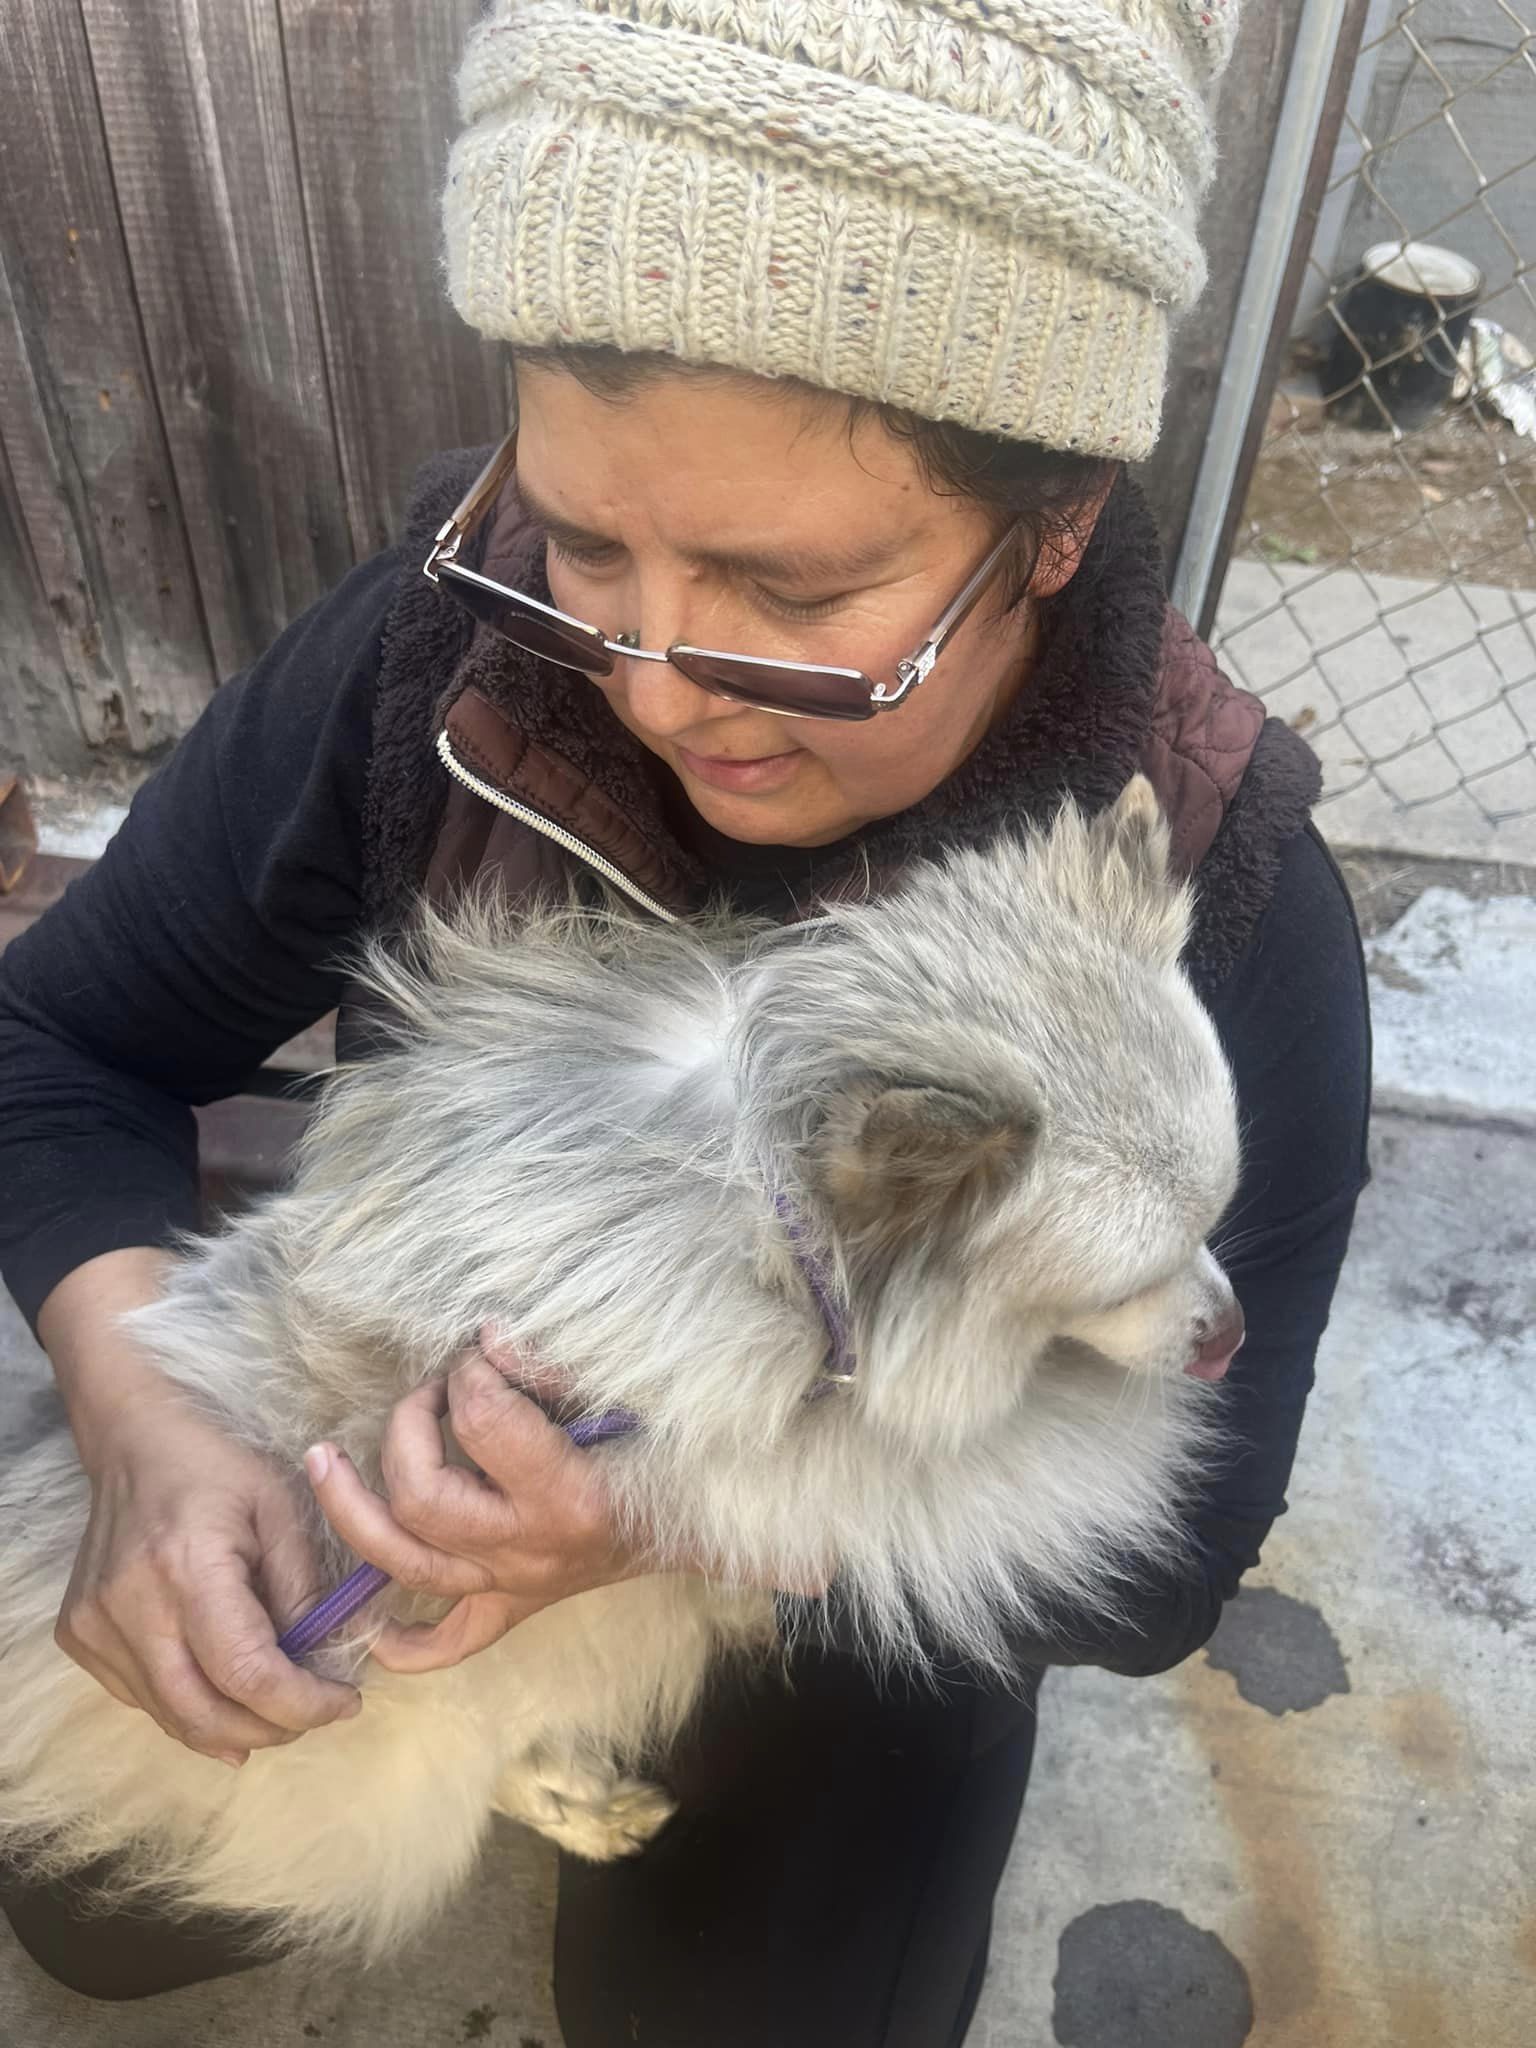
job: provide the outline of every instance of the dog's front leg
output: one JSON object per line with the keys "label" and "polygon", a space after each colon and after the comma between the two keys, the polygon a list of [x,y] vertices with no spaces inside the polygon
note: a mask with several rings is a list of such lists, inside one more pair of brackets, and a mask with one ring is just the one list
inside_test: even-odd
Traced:
{"label": "dog's front leg", "polygon": [[664,1753],[687,1723],[702,1691],[709,1664],[726,1647],[761,1649],[769,1639],[774,1608],[766,1595],[725,1595],[697,1576],[677,1573],[630,1579],[581,1594],[537,1612],[469,1666],[483,1673],[486,1715],[501,1725],[507,1740],[493,1795],[493,1808],[533,1828],[573,1854],[599,1863],[636,1853],[660,1831],[675,1810],[671,1796],[626,1768],[636,1760]]}
{"label": "dog's front leg", "polygon": [[613,1764],[594,1755],[559,1754],[548,1748],[534,1748],[507,1766],[497,1784],[494,1809],[529,1826],[571,1854],[599,1863],[638,1853],[658,1833],[675,1811],[675,1802],[660,1788],[620,1772]]}

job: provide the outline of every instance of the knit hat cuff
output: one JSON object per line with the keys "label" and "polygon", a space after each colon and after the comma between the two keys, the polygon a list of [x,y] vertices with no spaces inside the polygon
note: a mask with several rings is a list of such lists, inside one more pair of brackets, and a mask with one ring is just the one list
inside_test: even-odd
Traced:
{"label": "knit hat cuff", "polygon": [[1007,437],[1126,460],[1147,455],[1156,437],[1166,365],[1168,308],[1147,292],[1147,281],[1086,268],[1014,225],[901,190],[817,180],[771,158],[706,153],[622,122],[573,127],[554,110],[529,110],[521,123],[483,117],[454,143],[444,204],[449,292],[459,313],[482,334],[524,344],[612,344],[769,376],[785,375]]}

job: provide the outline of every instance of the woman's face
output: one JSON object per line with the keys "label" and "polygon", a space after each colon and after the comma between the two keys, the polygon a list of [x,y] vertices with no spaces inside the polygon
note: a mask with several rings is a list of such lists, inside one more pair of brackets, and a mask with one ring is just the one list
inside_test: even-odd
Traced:
{"label": "woman's face", "polygon": [[[762,380],[655,376],[619,402],[597,398],[564,371],[520,365],[518,483],[532,505],[581,536],[582,560],[552,538],[547,574],[555,604],[613,637],[632,632],[647,650],[685,642],[733,652],[861,668],[876,680],[894,681],[895,663],[917,647],[987,553],[995,534],[982,507],[928,489],[908,446],[865,417],[850,440],[841,403],[803,404]],[[696,810],[718,831],[745,842],[814,847],[921,800],[965,759],[1023,685],[1031,657],[1033,602],[999,622],[1002,577],[947,645],[928,680],[897,708],[860,723],[784,718],[710,696],[666,664],[617,660],[613,676],[598,683],[619,720],[673,771]],[[1062,586],[1077,557],[1055,562],[1049,588]],[[793,551],[801,562],[755,561]]]}

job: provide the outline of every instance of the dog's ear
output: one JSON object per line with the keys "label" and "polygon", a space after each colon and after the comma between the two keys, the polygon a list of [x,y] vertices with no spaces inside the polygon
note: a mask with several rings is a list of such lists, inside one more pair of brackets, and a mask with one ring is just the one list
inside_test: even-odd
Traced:
{"label": "dog's ear", "polygon": [[1117,799],[1095,822],[1104,844],[1117,853],[1139,880],[1149,886],[1166,885],[1169,879],[1170,834],[1151,782],[1144,774],[1137,773],[1128,780]]}
{"label": "dog's ear", "polygon": [[1127,782],[1116,802],[1093,818],[1089,833],[1100,899],[1140,953],[1171,966],[1177,961],[1187,940],[1192,909],[1189,893],[1172,869],[1170,832],[1149,779],[1138,773]]}
{"label": "dog's ear", "polygon": [[847,1229],[893,1242],[918,1229],[930,1230],[946,1218],[970,1214],[997,1198],[1024,1167],[1038,1137],[1039,1119],[1027,1108],[1006,1109],[966,1093],[934,1085],[871,1078],[848,1089],[828,1115],[819,1146],[820,1181]]}

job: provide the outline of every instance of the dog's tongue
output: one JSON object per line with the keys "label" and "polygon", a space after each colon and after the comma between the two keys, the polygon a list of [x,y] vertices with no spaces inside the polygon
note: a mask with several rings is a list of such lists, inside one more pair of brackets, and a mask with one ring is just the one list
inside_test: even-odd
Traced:
{"label": "dog's tongue", "polygon": [[1215,1382],[1223,1378],[1236,1354],[1235,1351],[1221,1358],[1213,1360],[1191,1360],[1183,1369],[1186,1374],[1205,1381]]}

